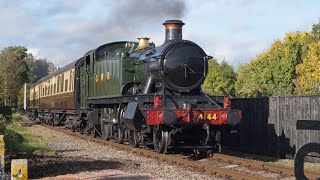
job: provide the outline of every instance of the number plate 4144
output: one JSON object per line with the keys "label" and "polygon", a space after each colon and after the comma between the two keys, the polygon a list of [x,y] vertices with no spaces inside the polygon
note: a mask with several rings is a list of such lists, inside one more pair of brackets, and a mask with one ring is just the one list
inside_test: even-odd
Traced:
{"label": "number plate 4144", "polygon": [[210,114],[199,114],[199,119],[202,120],[217,120],[218,118],[217,114],[213,114],[209,113]]}

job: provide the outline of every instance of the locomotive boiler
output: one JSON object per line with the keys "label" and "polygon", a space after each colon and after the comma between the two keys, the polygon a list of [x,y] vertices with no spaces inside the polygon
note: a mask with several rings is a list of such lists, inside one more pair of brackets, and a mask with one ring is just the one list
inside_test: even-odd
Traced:
{"label": "locomotive boiler", "polygon": [[84,56],[62,69],[40,80],[30,88],[30,104],[29,108],[31,116],[49,117],[45,121],[56,125],[61,124],[81,133],[89,133],[94,137],[98,135],[107,140],[113,139],[120,144],[127,141],[134,147],[152,145],[158,153],[166,153],[171,150],[188,149],[205,151],[220,150],[221,129],[229,129],[241,122],[241,111],[232,109],[228,97],[212,97],[201,91],[201,85],[205,79],[208,69],[208,62],[209,58],[200,46],[191,41],[182,39],[182,28],[184,24],[181,20],[169,20],[163,23],[165,27],[165,42],[160,46],[156,47],[153,43],[149,43],[149,38],[138,38],[139,42],[124,41],[108,43],[88,52]]}

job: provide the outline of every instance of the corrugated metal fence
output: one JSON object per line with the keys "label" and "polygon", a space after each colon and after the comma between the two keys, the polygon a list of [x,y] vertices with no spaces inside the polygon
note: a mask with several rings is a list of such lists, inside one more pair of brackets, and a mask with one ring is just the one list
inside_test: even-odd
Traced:
{"label": "corrugated metal fence", "polygon": [[238,146],[243,151],[262,154],[266,154],[276,156],[287,154],[291,154],[292,155],[303,145],[310,142],[316,142],[320,143],[320,131],[304,130],[296,130],[296,120],[320,120],[320,96],[288,96],[286,97],[274,97],[258,98],[236,99],[232,99],[232,104],[234,108],[241,109],[243,112],[243,121],[239,128],[240,130]]}

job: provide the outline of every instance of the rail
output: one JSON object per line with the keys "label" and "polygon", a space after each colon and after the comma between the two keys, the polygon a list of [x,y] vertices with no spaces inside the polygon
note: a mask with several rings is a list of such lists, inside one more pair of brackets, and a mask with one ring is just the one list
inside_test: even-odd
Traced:
{"label": "rail", "polygon": [[[241,158],[223,154],[214,154],[212,158],[214,159],[221,160],[226,162],[230,162],[252,168],[257,169],[273,172],[283,174],[289,176],[295,176],[295,173],[293,168],[284,166],[267,163],[265,163],[253,160]],[[305,175],[311,179],[315,179],[319,177],[320,177],[320,173],[317,172],[307,171],[306,170]]]}

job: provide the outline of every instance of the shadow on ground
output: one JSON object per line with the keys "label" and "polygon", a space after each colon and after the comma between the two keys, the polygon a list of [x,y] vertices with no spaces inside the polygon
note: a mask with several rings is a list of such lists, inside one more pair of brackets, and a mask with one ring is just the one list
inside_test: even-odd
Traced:
{"label": "shadow on ground", "polygon": [[9,158],[20,159],[28,159],[29,178],[35,179],[36,178],[52,177],[62,175],[71,174],[75,174],[80,172],[89,171],[96,171],[110,169],[117,169],[124,168],[125,164],[118,162],[110,160],[110,161],[99,160],[83,159],[80,157],[64,157],[54,156],[36,155],[28,153],[29,154],[16,154]]}

